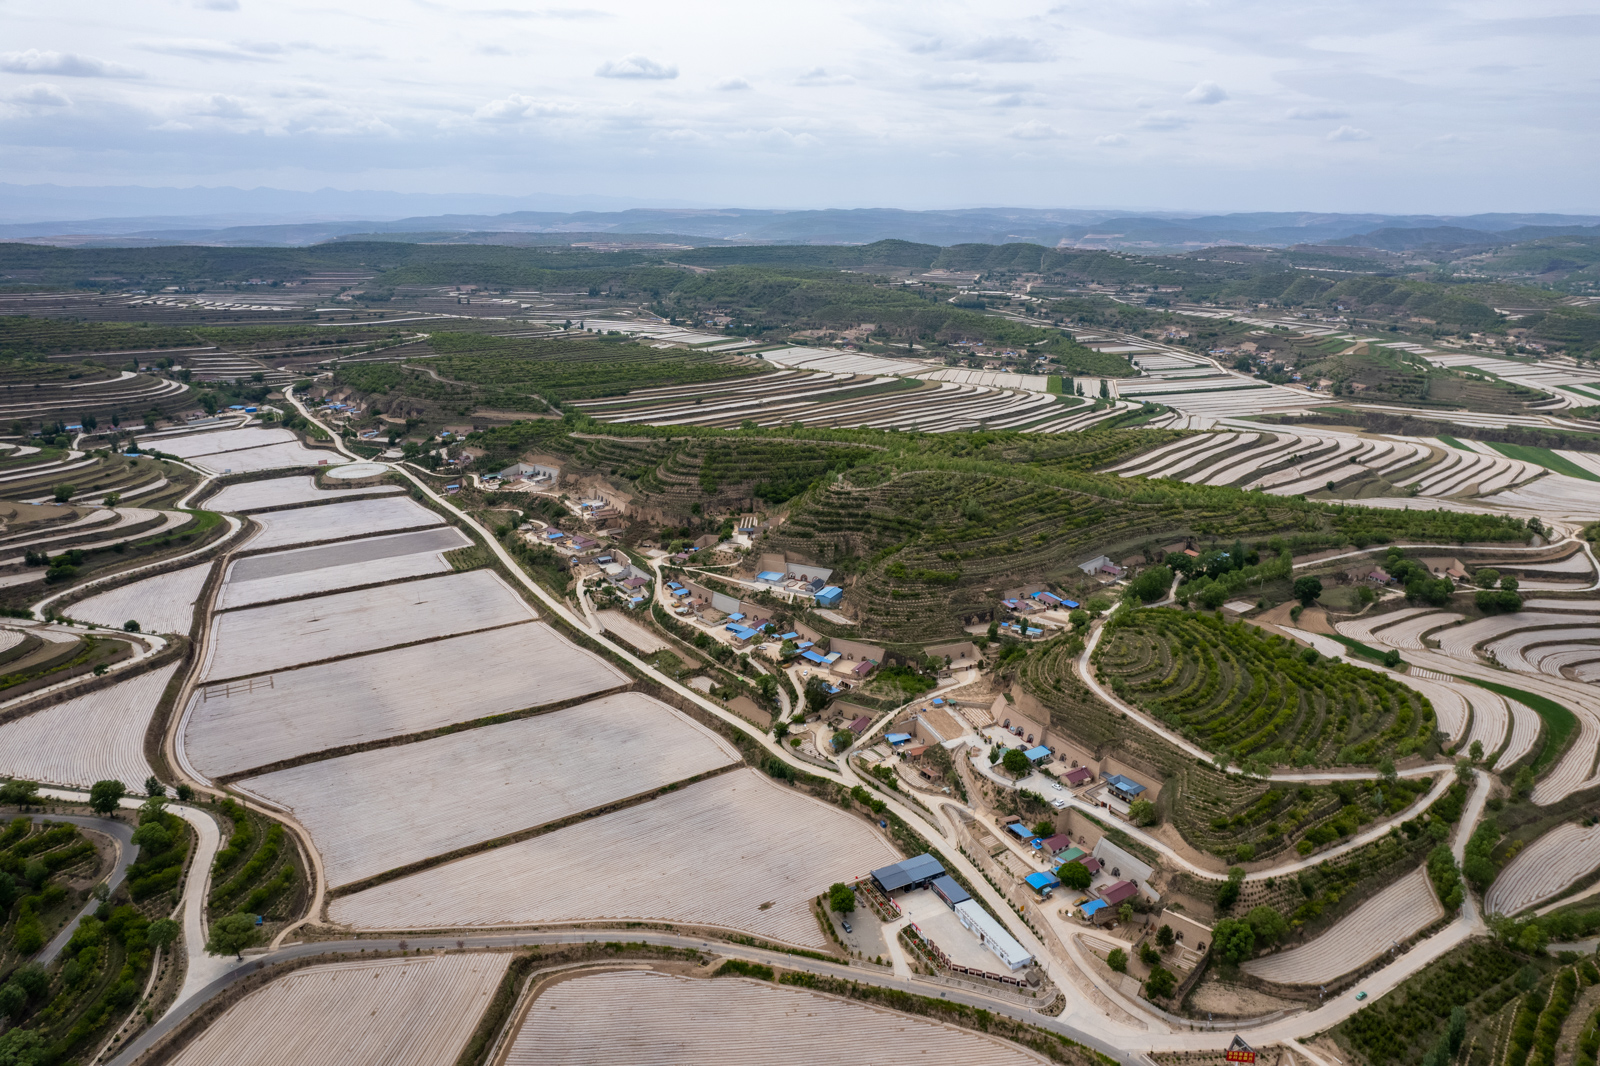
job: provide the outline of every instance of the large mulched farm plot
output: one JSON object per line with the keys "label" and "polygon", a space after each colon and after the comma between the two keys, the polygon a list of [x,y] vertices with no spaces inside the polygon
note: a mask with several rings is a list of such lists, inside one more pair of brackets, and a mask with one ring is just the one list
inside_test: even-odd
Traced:
{"label": "large mulched farm plot", "polygon": [[281,428],[245,427],[241,428],[168,437],[150,437],[146,443],[156,451],[184,459],[242,449],[249,449],[296,441],[295,433]]}
{"label": "large mulched farm plot", "polygon": [[[217,777],[337,747],[375,741],[580,697],[627,683],[629,677],[599,656],[576,646],[542,623],[496,629],[275,674],[266,680],[201,687],[192,698],[184,735],[186,758],[203,773]],[[478,669],[480,663],[502,664],[496,669]]]}
{"label": "large mulched farm plot", "polygon": [[331,902],[330,917],[338,923],[365,928],[395,929],[567,923],[588,920],[656,920],[733,929],[821,950],[828,944],[811,911],[810,899],[836,881],[850,881],[901,856],[865,822],[834,807],[774,783],[754,769],[740,769],[679,790],[656,800],[386,883]]}
{"label": "large mulched farm plot", "polygon": [[1522,849],[1500,873],[1485,896],[1485,912],[1510,916],[1557,895],[1572,884],[1600,866],[1600,825],[1585,827],[1575,823],[1563,823]]}
{"label": "large mulched farm plot", "polygon": [[453,526],[444,526],[407,533],[367,538],[244,558],[231,565],[216,606],[219,610],[345,588],[451,571],[452,567],[442,553],[471,544],[470,538]]}
{"label": "large mulched farm plot", "polygon": [[354,501],[262,514],[253,517],[264,529],[246,545],[251,550],[277,548],[443,524],[444,518],[407,497],[399,496]]}
{"label": "large mulched farm plot", "polygon": [[1298,985],[1324,984],[1357,969],[1396,943],[1407,939],[1444,915],[1423,867],[1379,892],[1326,932],[1308,944],[1246,963],[1242,967],[1251,975],[1281,984]]}
{"label": "large mulched farm plot", "polygon": [[221,613],[212,621],[211,650],[203,675],[209,680],[240,677],[399,645],[527,621],[535,617],[534,611],[493,571],[480,570]]}
{"label": "large mulched farm plot", "polygon": [[624,641],[638,651],[647,655],[669,647],[664,638],[653,632],[638,618],[629,616],[620,610],[606,610],[598,612],[598,616],[606,630]]}
{"label": "large mulched farm plot", "polygon": [[326,502],[372,495],[395,494],[401,491],[399,486],[383,485],[363,488],[328,490],[318,488],[313,476],[296,476],[249,482],[227,486],[206,501],[206,509],[216,511],[237,512],[284,507],[310,502]]}
{"label": "large mulched farm plot", "polygon": [[335,452],[309,448],[297,441],[293,441],[202,456],[187,461],[205,471],[218,474],[241,474],[281,468],[329,466],[343,464],[352,461]]}
{"label": "large mulched farm plot", "polygon": [[151,716],[177,667],[176,662],[36,712],[0,726],[0,775],[68,786],[87,787],[100,780],[120,780],[131,789],[139,790],[152,771],[144,756],[144,740]]}
{"label": "large mulched farm plot", "polygon": [[891,1049],[896,1062],[960,1063],[964,1066],[1023,1066],[1047,1061],[1017,1046],[954,1027],[805,990],[784,988],[741,978],[698,979],[635,971],[594,974],[556,984],[535,999],[504,1061],[507,1066],[617,1066],[724,1066],[731,1063],[783,1063],[803,1061],[811,1066],[849,1066],[878,1060],[873,1049]]}
{"label": "large mulched farm plot", "polygon": [[69,617],[119,629],[128,621],[137,621],[142,632],[190,634],[195,603],[211,570],[211,563],[203,563],[135,582],[85,599],[64,609]]}
{"label": "large mulched farm plot", "polygon": [[323,857],[330,885],[337,886],[465,846],[567,817],[729,765],[739,759],[734,747],[674,709],[638,692],[624,692],[566,709],[399,746],[386,747],[273,772],[241,782],[239,787],[291,810],[310,831]]}
{"label": "large mulched farm plot", "polygon": [[500,952],[336,963],[310,967],[281,977],[232,1006],[171,1061],[172,1066],[280,1066],[429,1066],[456,1061],[506,972],[511,956]]}

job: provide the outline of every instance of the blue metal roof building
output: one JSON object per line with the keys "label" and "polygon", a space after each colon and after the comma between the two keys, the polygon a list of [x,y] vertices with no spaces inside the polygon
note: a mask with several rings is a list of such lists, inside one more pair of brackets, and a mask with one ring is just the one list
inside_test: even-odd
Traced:
{"label": "blue metal roof building", "polygon": [[1052,874],[1041,872],[1035,872],[1024,878],[1027,884],[1042,895],[1047,895],[1062,882]]}
{"label": "blue metal roof building", "polygon": [[934,892],[952,908],[971,899],[971,895],[951,877],[947,875],[942,875],[933,879],[930,886]]}
{"label": "blue metal roof building", "polygon": [[836,586],[827,586],[816,593],[815,598],[818,605],[829,608],[838,606],[842,600],[842,589]]}
{"label": "blue metal roof building", "polygon": [[1023,753],[1030,761],[1036,763],[1051,756],[1052,752],[1049,748],[1041,745],[1027,750]]}
{"label": "blue metal roof building", "polygon": [[1105,779],[1110,788],[1118,797],[1128,801],[1135,799],[1146,790],[1147,787],[1120,774],[1105,775]]}
{"label": "blue metal roof building", "polygon": [[870,875],[884,893],[913,888],[920,888],[947,873],[941,863],[930,854],[925,853],[889,866],[871,871]]}

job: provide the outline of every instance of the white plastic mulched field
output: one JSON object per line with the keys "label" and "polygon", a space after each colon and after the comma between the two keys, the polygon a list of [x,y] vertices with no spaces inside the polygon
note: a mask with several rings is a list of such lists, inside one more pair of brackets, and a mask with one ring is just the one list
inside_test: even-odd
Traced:
{"label": "white plastic mulched field", "polygon": [[155,451],[185,459],[243,449],[248,449],[295,441],[296,435],[287,429],[256,426],[215,431],[205,431],[184,435],[143,438]]}
{"label": "white plastic mulched field", "polygon": [[478,570],[222,613],[211,620],[211,648],[202,674],[207,680],[240,677],[409,643],[528,621],[536,616],[531,607],[493,571]]}
{"label": "white plastic mulched field", "polygon": [[383,582],[451,571],[443,553],[469,545],[472,541],[456,527],[442,526],[406,533],[360,539],[247,557],[231,564],[217,602],[218,610]]}
{"label": "white plastic mulched field", "polygon": [[679,790],[649,802],[398,879],[332,901],[329,914],[335,923],[374,929],[564,923],[591,920],[657,920],[737,930],[819,950],[828,945],[810,909],[810,899],[834,882],[853,880],[902,857],[864,822],[834,807],[775,784],[753,769],[738,769]]}
{"label": "white plastic mulched field", "polygon": [[[332,748],[375,741],[579,697],[627,683],[628,676],[597,655],[574,645],[546,625],[536,623],[476,633],[275,674],[270,681],[201,686],[192,697],[182,739],[187,760],[204,775],[223,776]],[[495,669],[476,669],[480,663],[499,664]]]}
{"label": "white plastic mulched field", "polygon": [[1445,914],[1433,891],[1424,867],[1388,886],[1308,944],[1244,963],[1243,968],[1251,975],[1281,984],[1300,985],[1323,984],[1361,967],[1397,942],[1404,941]]}
{"label": "white plastic mulched field", "polygon": [[259,514],[252,518],[264,528],[245,546],[250,550],[277,548],[444,524],[443,517],[405,496],[394,496],[345,502]]}
{"label": "white plastic mulched field", "polygon": [[454,1062],[470,1038],[505,973],[512,956],[503,952],[379,959],[312,966],[280,977],[232,1006],[171,1060],[172,1066],[282,1066],[430,1066]]}
{"label": "white plastic mulched field", "polygon": [[319,489],[313,476],[295,476],[248,482],[226,486],[206,501],[205,507],[213,511],[236,512],[283,507],[312,502],[331,502],[337,500],[387,494],[400,494],[400,486],[386,485],[349,489]]}
{"label": "white plastic mulched field", "polygon": [[664,638],[648,628],[639,618],[629,616],[626,612],[619,610],[606,610],[596,613],[605,629],[626,642],[640,652],[647,655],[669,647]]}
{"label": "white plastic mulched field", "polygon": [[154,710],[177,667],[176,662],[0,725],[0,775],[65,786],[88,787],[98,780],[119,780],[132,791],[140,791],[152,771],[144,755],[145,735]]}
{"label": "white plastic mulched field", "polygon": [[534,1000],[504,1060],[507,1066],[734,1066],[738,1064],[803,1062],[810,1066],[850,1066],[882,1060],[874,1051],[891,1049],[894,1062],[972,1066],[1030,1066],[1048,1061],[1016,1045],[939,1023],[814,992],[740,978],[687,978],[652,972],[627,971],[587,975],[552,986]]}
{"label": "white plastic mulched field", "polygon": [[674,709],[638,692],[624,692],[574,707],[407,744],[385,747],[290,768],[241,781],[240,788],[291,810],[312,835],[333,887],[488,839],[551,822],[729,765],[740,757],[729,743]]}
{"label": "white plastic mulched field", "polygon": [[194,466],[215,474],[256,472],[270,469],[340,465],[352,461],[338,453],[324,449],[310,449],[296,440],[259,447],[200,456],[188,461]]}
{"label": "white plastic mulched field", "polygon": [[69,606],[65,611],[70,617],[110,627],[123,627],[127,621],[137,621],[141,631],[149,633],[177,633],[188,636],[193,622],[194,605],[211,570],[210,561],[138,581],[85,599]]}
{"label": "white plastic mulched field", "polygon": [[1500,873],[1484,897],[1485,912],[1513,916],[1525,909],[1557,895],[1576,881],[1600,866],[1600,825],[1584,827],[1576,823],[1563,823],[1523,848]]}

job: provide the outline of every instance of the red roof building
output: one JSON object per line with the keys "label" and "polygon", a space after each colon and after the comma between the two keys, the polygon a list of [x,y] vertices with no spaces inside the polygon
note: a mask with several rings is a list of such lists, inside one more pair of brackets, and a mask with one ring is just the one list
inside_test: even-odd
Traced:
{"label": "red roof building", "polygon": [[1088,767],[1078,767],[1067,772],[1065,779],[1068,785],[1072,787],[1079,787],[1093,779],[1093,773]]}
{"label": "red roof building", "polygon": [[1100,897],[1110,906],[1115,907],[1137,894],[1137,886],[1130,881],[1123,880],[1114,883],[1099,890]]}

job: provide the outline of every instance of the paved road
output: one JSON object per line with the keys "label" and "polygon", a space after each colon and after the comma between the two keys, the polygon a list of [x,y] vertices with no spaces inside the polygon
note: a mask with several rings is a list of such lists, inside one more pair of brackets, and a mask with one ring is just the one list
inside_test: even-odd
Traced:
{"label": "paved road", "polygon": [[[212,863],[220,845],[220,831],[214,819],[205,811],[181,803],[169,803],[165,809],[189,822],[196,830],[198,844],[190,865],[179,906],[182,910],[183,938],[187,956],[185,984],[180,992],[179,1003],[193,987],[203,985],[234,961],[207,955],[205,949],[207,935],[204,916]],[[132,824],[89,816],[53,816],[57,820],[66,820],[113,832],[121,843],[118,867],[110,884],[114,890],[139,849],[131,844]],[[84,802],[88,795],[86,791],[52,788],[39,789],[40,796]],[[82,915],[50,944],[59,953],[58,940],[63,947]],[[122,809],[135,810],[142,806],[144,799],[125,797],[118,804]],[[85,909],[85,914],[99,905],[94,903]]]}
{"label": "paved road", "polygon": [[196,992],[130,1044],[111,1062],[111,1066],[125,1066],[229,986],[266,966],[292,960],[346,952],[373,951],[422,950],[468,948],[480,949],[625,941],[711,951],[717,954],[880,987],[899,989],[981,1008],[1062,1034],[1130,1066],[1148,1066],[1149,1060],[1137,1050],[1131,1050],[1097,1032],[1088,1031],[980,992],[949,988],[900,976],[761,949],[730,945],[695,937],[622,929],[476,936],[463,938],[441,937],[346,940],[289,945],[266,954],[254,955]]}
{"label": "paved road", "polygon": [[[113,893],[125,878],[127,867],[137,859],[139,847],[132,843],[133,826],[126,822],[94,816],[33,814],[31,818],[36,822],[66,822],[102,832],[114,838],[117,848],[116,860],[112,871],[105,883]],[[61,953],[84,918],[99,908],[100,901],[91,897],[86,905],[44,948],[34,961],[47,966]]]}
{"label": "paved road", "polygon": [[[1387,834],[1393,826],[1414,817],[1441,796],[1453,784],[1453,767],[1428,767],[1439,776],[1419,806],[1415,804],[1389,819],[1374,824],[1332,849],[1247,874],[1246,880],[1253,881],[1295,873],[1357,849]],[[1106,821],[1106,811],[1065,791],[1057,796],[1051,788],[1053,780],[1037,773],[1014,783],[990,766],[981,765],[977,768],[991,780],[1007,788],[1029,788],[1043,796],[1065,799],[1069,809],[1077,809]],[[1130,822],[1118,821],[1117,827],[1195,875],[1215,880],[1226,879],[1226,873],[1201,867],[1176,851],[1164,841]]]}

